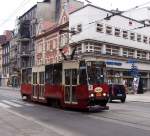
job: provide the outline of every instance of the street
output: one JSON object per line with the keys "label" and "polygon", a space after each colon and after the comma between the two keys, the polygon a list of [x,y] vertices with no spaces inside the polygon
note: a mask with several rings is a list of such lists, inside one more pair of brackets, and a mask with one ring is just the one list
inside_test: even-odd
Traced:
{"label": "street", "polygon": [[36,103],[22,102],[19,91],[13,90],[2,90],[1,88],[0,93],[0,135],[3,136],[110,136],[108,135],[115,136],[117,135],[122,136],[150,136],[150,103],[138,102],[134,102],[128,101],[123,104],[118,101],[107,104],[110,106],[110,110],[106,111],[99,112],[93,113],[89,113],[58,109],[50,107],[46,105]]}

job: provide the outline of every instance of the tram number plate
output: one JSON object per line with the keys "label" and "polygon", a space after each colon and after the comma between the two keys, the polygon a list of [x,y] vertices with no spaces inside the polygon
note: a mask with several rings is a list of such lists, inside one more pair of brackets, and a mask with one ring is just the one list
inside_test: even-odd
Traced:
{"label": "tram number plate", "polygon": [[117,94],[117,96],[122,96],[122,94]]}
{"label": "tram number plate", "polygon": [[99,96],[97,97],[101,96],[101,93],[96,93],[96,96]]}

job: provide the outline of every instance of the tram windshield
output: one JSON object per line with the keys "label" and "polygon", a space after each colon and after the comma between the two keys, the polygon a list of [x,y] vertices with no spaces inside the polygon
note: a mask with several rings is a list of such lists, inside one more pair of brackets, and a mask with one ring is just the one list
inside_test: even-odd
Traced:
{"label": "tram windshield", "polygon": [[88,83],[91,84],[95,84],[104,83],[104,70],[103,72],[104,67],[104,63],[102,62],[94,61],[90,61],[92,62],[87,62],[87,73]]}

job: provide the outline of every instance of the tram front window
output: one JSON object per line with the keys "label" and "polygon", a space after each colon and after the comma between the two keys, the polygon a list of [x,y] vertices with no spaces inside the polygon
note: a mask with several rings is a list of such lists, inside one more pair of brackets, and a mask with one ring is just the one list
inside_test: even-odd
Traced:
{"label": "tram front window", "polygon": [[95,84],[104,83],[104,79],[103,66],[102,62],[87,62],[87,68],[88,80],[89,84]]}

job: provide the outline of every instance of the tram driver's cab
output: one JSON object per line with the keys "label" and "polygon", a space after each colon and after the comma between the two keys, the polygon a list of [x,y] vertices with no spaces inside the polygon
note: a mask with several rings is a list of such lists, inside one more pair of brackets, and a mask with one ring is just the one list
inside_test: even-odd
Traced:
{"label": "tram driver's cab", "polygon": [[78,62],[76,61],[64,62],[63,65],[63,74],[64,72],[63,81],[64,86],[65,84],[64,95],[64,102],[70,104],[78,104],[80,99],[87,99],[93,100],[87,104],[93,105],[97,105],[106,106],[106,104],[108,101],[108,92],[109,88],[105,81],[106,66],[104,62],[98,61],[84,61],[86,60]]}

